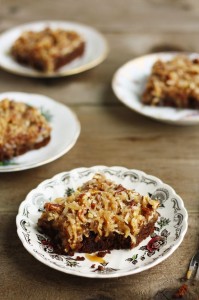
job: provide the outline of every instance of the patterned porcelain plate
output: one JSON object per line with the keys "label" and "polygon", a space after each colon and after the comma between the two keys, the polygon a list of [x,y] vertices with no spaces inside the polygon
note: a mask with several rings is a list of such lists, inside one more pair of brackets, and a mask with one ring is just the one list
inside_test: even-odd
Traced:
{"label": "patterned porcelain plate", "polygon": [[[181,243],[183,239],[187,229],[188,216],[182,200],[171,187],[163,183],[160,179],[137,170],[132,170],[121,167],[94,166],[90,168],[80,168],[67,172],[60,173],[52,178],[43,182],[35,189],[31,191],[23,202],[21,203],[16,221],[18,234],[25,248],[37,259],[48,266],[55,269],[66,273],[85,277],[98,278],[108,278],[124,276],[134,274],[148,269],[158,264],[170,256],[178,247]],[[100,172],[106,175],[106,177],[131,189],[135,189],[143,195],[150,194],[153,199],[158,199],[160,202],[159,212],[160,216],[157,222],[154,234],[145,240],[135,248],[131,250],[115,250],[105,256],[103,262],[99,263],[90,261],[90,257],[81,253],[76,253],[73,257],[61,255],[55,253],[50,240],[47,236],[39,232],[37,226],[37,221],[40,216],[44,203],[58,197],[66,195],[88,180],[90,180],[96,172]],[[82,262],[78,260],[78,256],[85,258]],[[95,268],[91,267],[95,263]]]}
{"label": "patterned porcelain plate", "polygon": [[[103,35],[93,28],[82,24],[70,22],[60,21],[46,21],[24,24],[9,30],[0,35],[0,42],[1,46],[0,51],[0,67],[10,72],[20,75],[32,77],[57,77],[66,76],[79,73],[85,71],[94,67],[101,63],[106,57],[108,53],[108,48],[107,43]],[[40,72],[29,67],[24,66],[18,63],[14,60],[10,54],[10,50],[12,45],[19,36],[25,31],[29,30],[38,31],[43,29],[47,27],[54,29],[60,28],[66,30],[72,30],[77,32],[85,39],[86,45],[84,53],[81,57],[74,60],[66,65],[62,67],[57,71],[49,74]]]}
{"label": "patterned porcelain plate", "polygon": [[42,95],[32,94],[17,92],[8,92],[0,94],[0,101],[5,98],[26,103],[39,109],[49,122],[52,129],[50,142],[45,146],[39,149],[30,151],[13,159],[0,162],[0,172],[7,172],[18,171],[33,168],[50,162],[58,158],[63,155],[71,149],[75,144],[80,133],[80,124],[76,116],[68,107],[53,100],[47,97]]}
{"label": "patterned porcelain plate", "polygon": [[[165,61],[170,60],[179,53],[160,53],[152,54],[140,57],[132,60],[128,62],[118,69],[113,78],[112,85],[113,90],[116,95],[121,102],[131,109],[145,116],[164,122],[179,125],[194,125],[199,123],[199,110],[184,109],[180,109],[165,107],[153,107],[145,105],[141,103],[141,96],[144,90],[147,78],[150,74],[152,66],[158,59]],[[191,59],[199,57],[199,54],[192,53],[186,53]]]}

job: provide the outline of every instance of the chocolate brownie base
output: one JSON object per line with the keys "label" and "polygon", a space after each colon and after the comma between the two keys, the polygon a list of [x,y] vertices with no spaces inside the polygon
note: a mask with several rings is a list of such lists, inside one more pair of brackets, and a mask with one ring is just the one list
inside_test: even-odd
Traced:
{"label": "chocolate brownie base", "polygon": [[135,247],[140,244],[140,243],[154,232],[154,225],[157,220],[157,217],[155,217],[154,220],[149,223],[142,228],[140,232],[137,236],[136,244],[131,245],[131,241],[130,237],[125,238],[124,236],[117,233],[112,233],[110,236],[106,237],[102,237],[97,241],[95,241],[96,237],[97,236],[93,233],[92,232],[88,238],[84,238],[82,245],[82,246],[79,250],[79,252],[91,253],[94,252],[107,250],[120,249],[131,249]]}
{"label": "chocolate brownie base", "polygon": [[[172,98],[172,97],[168,92],[168,95],[164,97],[163,96],[155,106],[158,107],[166,107],[181,108],[198,109],[199,109],[199,100],[195,98],[191,97],[187,97],[186,100],[187,101],[182,101],[180,105],[178,103],[177,105],[176,99],[178,98]],[[143,103],[147,105],[151,105],[151,101],[150,96],[148,92],[145,92],[144,96],[143,94]],[[183,99],[183,96],[180,97]],[[179,98],[179,94],[177,97]]]}
{"label": "chocolate brownie base", "polygon": [[[107,237],[97,238],[97,235],[93,232],[90,233],[89,237],[84,237],[83,241],[79,245],[78,252],[83,253],[90,253],[107,250],[120,249],[131,249],[137,246],[145,239],[153,233],[155,224],[158,218],[158,212],[151,221],[147,225],[143,226],[139,233],[136,237],[136,244],[132,244],[129,235],[126,239],[123,235],[117,233],[113,233]],[[38,225],[41,228],[43,233],[47,234],[52,240],[52,244],[55,245],[55,251],[60,252],[58,253],[66,254],[63,249],[56,231],[52,231],[50,224],[50,222],[42,222],[41,219]],[[73,252],[69,252],[68,255],[74,254]]]}
{"label": "chocolate brownie base", "polygon": [[[82,56],[84,52],[85,48],[85,43],[81,43],[78,48],[75,49],[75,50],[68,54],[63,56],[60,55],[60,56],[54,58],[54,64],[53,62],[54,67],[54,71],[55,71],[66,64],[70,62],[78,57]],[[23,56],[19,53],[13,52],[13,55],[17,61],[21,64],[26,65],[28,65],[39,71],[46,72],[47,66],[45,62],[46,61],[40,60],[38,59],[33,56],[29,55],[30,56]]]}
{"label": "chocolate brownie base", "polygon": [[45,146],[49,143],[50,139],[50,137],[47,137],[42,141],[38,143],[34,144],[27,144],[27,143],[19,145],[15,145],[17,146],[14,148],[12,153],[10,152],[4,151],[3,147],[0,147],[0,161],[5,161],[17,156],[21,155],[31,150],[35,150]]}
{"label": "chocolate brownie base", "polygon": [[61,67],[75,59],[83,55],[85,48],[85,43],[82,43],[79,47],[72,52],[65,56],[61,57],[61,56],[56,59],[55,64],[55,70],[56,70]]}

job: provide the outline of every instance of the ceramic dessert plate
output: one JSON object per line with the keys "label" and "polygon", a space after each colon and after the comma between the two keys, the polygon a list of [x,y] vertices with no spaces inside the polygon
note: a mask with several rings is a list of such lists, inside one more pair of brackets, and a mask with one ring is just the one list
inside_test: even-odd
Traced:
{"label": "ceramic dessert plate", "polygon": [[80,124],[75,114],[66,106],[57,102],[50,98],[43,95],[23,93],[19,92],[8,92],[0,94],[0,101],[6,98],[16,101],[25,103],[39,109],[44,116],[47,120],[51,128],[51,137],[49,143],[45,146],[38,149],[33,150],[29,151],[22,155],[17,156],[10,160],[2,161],[0,163],[0,172],[7,172],[18,171],[32,168],[43,165],[52,161],[58,158],[63,155],[71,149],[75,144],[80,133]]}
{"label": "ceramic dessert plate", "polygon": [[[154,107],[147,105],[142,104],[141,100],[141,96],[144,91],[147,79],[150,75],[153,64],[159,59],[165,61],[171,60],[175,56],[183,53],[172,52],[173,53],[159,53],[146,55],[132,60],[128,62],[118,69],[115,74],[112,81],[112,87],[115,94],[121,102],[131,109],[143,115],[154,119],[160,121],[173,124],[180,125],[194,125],[199,123],[199,110],[194,109],[182,109],[167,107]],[[191,59],[198,58],[199,54],[193,53],[184,53],[186,55]]]}
{"label": "ceramic dessert plate", "polygon": [[[148,269],[157,265],[171,255],[179,246],[183,240],[187,229],[188,216],[182,200],[171,187],[164,183],[159,179],[138,170],[134,170],[121,167],[94,166],[90,168],[80,168],[67,172],[60,173],[52,178],[44,181],[36,188],[29,193],[24,201],[20,205],[18,214],[16,219],[18,236],[29,253],[33,255],[39,261],[50,267],[68,274],[94,278],[108,278],[124,276],[134,274]],[[155,228],[153,235],[144,240],[135,248],[131,250],[112,250],[110,254],[106,254],[102,261],[92,261],[93,257],[82,253],[77,253],[73,256],[68,256],[57,254],[53,247],[49,237],[38,231],[37,222],[45,203],[51,201],[57,197],[63,197],[69,191],[74,190],[93,177],[96,172],[105,174],[106,177],[129,189],[134,189],[143,195],[150,194],[153,199],[159,200],[160,204],[158,211],[160,215]],[[84,258],[80,261],[78,257]]]}
{"label": "ceramic dessert plate", "polygon": [[[0,42],[1,46],[0,53],[0,67],[10,72],[20,75],[32,77],[58,77],[70,75],[79,73],[85,71],[94,67],[101,63],[106,57],[108,52],[108,48],[107,43],[103,35],[93,28],[82,24],[72,22],[58,21],[43,21],[41,22],[37,22],[24,24],[6,31],[0,35]],[[20,64],[14,60],[10,53],[10,49],[17,38],[25,31],[39,31],[46,28],[57,29],[70,30],[75,31],[82,36],[85,41],[85,50],[83,54],[80,58],[77,58],[72,61],[64,66],[60,68],[55,72],[49,73],[40,72],[30,67],[25,66]]]}

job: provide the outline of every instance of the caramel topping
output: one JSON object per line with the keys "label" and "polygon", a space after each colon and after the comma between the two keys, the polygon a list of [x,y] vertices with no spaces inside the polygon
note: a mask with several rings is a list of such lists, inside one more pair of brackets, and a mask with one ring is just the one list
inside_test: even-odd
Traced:
{"label": "caramel topping", "polygon": [[86,254],[85,253],[85,257],[89,260],[93,262],[97,262],[101,264],[104,264],[106,262],[103,258],[96,255]]}

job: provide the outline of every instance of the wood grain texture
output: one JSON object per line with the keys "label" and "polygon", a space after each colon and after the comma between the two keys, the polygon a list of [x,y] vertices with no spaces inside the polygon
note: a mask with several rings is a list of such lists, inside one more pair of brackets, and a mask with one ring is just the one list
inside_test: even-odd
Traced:
{"label": "wood grain texture", "polygon": [[[68,153],[54,162],[38,168],[15,173],[0,174],[0,256],[1,262],[0,299],[5,300],[22,299],[37,299],[98,300],[133,299],[140,300],[153,299],[157,292],[165,288],[178,288],[181,284],[179,280],[186,272],[190,259],[197,249],[199,244],[199,151],[199,133],[198,126],[186,127],[179,127],[159,123],[139,115],[123,106],[115,97],[111,88],[111,82],[114,72],[125,62],[140,55],[164,50],[199,51],[199,2],[195,0],[126,0],[122,1],[70,0],[42,0],[38,1],[24,0],[0,0],[0,32],[26,22],[51,19],[77,21],[93,26],[102,31],[107,39],[110,47],[110,52],[107,60],[97,67],[84,73],[66,78],[54,79],[33,79],[12,75],[0,69],[0,92],[11,91],[20,91],[44,94],[70,106],[76,113],[81,123],[82,131],[77,143]],[[114,279],[104,280],[81,278],[67,275],[49,268],[34,259],[23,247],[16,233],[15,219],[19,205],[30,190],[34,188],[42,181],[60,172],[82,166],[88,167],[97,164],[110,166],[119,165],[131,168],[139,169],[158,177],[173,187],[182,198],[189,213],[189,227],[185,238],[178,250],[164,262],[155,267],[137,275]],[[196,300],[199,294],[199,286],[190,286],[190,299]]]}
{"label": "wood grain texture", "polygon": [[8,73],[2,70],[0,72],[0,92],[8,91],[12,88],[13,91],[20,91],[44,94],[66,104],[73,106],[84,104],[85,105],[122,105],[116,98],[113,93],[111,87],[111,83],[113,75],[120,66],[126,62],[140,55],[143,55],[157,51],[173,50],[173,51],[177,50],[195,52],[199,51],[199,44],[198,33],[194,33],[190,35],[190,33],[154,33],[150,34],[144,33],[105,34],[110,49],[108,57],[102,64],[91,70],[80,74],[69,77],[52,79],[35,79],[18,76]]}
{"label": "wood grain texture", "polygon": [[197,0],[127,0],[121,1],[117,0],[113,1],[101,0],[100,2],[96,0],[79,0],[75,1],[71,0],[57,0],[56,3],[52,0],[33,1],[29,0],[22,0],[18,1],[12,0],[1,0],[1,11],[0,16],[2,29],[19,24],[23,21],[28,22],[36,20],[51,19],[69,20],[86,23],[96,27],[104,32],[115,32],[115,33],[130,32],[197,32],[199,25],[199,9]]}
{"label": "wood grain texture", "polygon": [[[21,172],[6,174],[0,174],[1,190],[4,194],[1,203],[0,211],[16,211],[19,204],[25,197],[28,192],[43,180],[50,178],[55,174],[60,172],[81,166],[104,165],[112,166],[118,164],[129,168],[140,169],[148,173],[161,178],[165,182],[174,187],[184,200],[187,208],[192,211],[198,211],[199,186],[198,182],[199,166],[198,158],[199,138],[198,126],[188,127],[182,127],[163,124],[140,116],[124,107],[82,106],[74,109],[79,118],[82,128],[79,140],[76,145],[68,154],[49,164],[35,169]],[[12,183],[12,194],[9,193],[11,181]]]}

